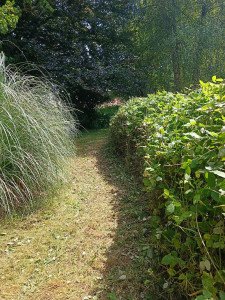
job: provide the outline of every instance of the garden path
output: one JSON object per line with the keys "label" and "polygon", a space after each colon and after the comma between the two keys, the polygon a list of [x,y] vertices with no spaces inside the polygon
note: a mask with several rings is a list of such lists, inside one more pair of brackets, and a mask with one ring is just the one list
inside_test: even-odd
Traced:
{"label": "garden path", "polygon": [[136,244],[143,231],[143,221],[140,221],[140,215],[144,213],[142,205],[136,201],[138,191],[122,169],[108,156],[104,152],[108,134],[107,129],[84,134],[78,141],[78,156],[71,160],[71,175],[70,182],[55,199],[30,215],[2,221],[0,223],[0,299],[59,300],[70,299],[78,300],[89,299],[142,299],[146,289],[141,279],[145,272],[139,265],[135,265],[139,251]]}

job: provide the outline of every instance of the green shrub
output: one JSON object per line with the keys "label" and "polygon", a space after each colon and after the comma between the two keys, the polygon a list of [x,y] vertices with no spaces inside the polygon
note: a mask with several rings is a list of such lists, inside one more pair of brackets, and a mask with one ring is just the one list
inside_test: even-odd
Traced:
{"label": "green shrub", "polygon": [[182,299],[191,295],[191,299],[224,299],[225,265],[225,257],[224,248],[225,244],[224,227],[225,204],[225,86],[221,80],[213,76],[213,83],[201,83],[201,88],[187,95],[163,92],[143,98],[131,99],[128,104],[121,108],[111,123],[111,136],[117,150],[139,175],[143,182],[145,191],[150,195],[150,203],[152,214],[150,223],[153,248],[155,255],[155,274],[159,274],[163,269],[167,270],[166,281],[162,288],[166,294],[171,294],[173,299]]}
{"label": "green shrub", "polygon": [[108,128],[111,118],[115,115],[118,110],[119,106],[105,106],[107,107],[102,107],[96,108],[93,112],[93,120],[91,126],[91,128],[96,129],[104,128]]}
{"label": "green shrub", "polygon": [[15,209],[23,206],[32,205],[37,199],[54,190],[59,182],[64,178],[66,162],[68,157],[74,152],[73,137],[74,128],[75,123],[71,116],[69,107],[62,101],[46,79],[41,80],[31,76],[23,75],[4,67],[4,56],[0,56],[0,61],[0,206],[5,212],[10,213]]}

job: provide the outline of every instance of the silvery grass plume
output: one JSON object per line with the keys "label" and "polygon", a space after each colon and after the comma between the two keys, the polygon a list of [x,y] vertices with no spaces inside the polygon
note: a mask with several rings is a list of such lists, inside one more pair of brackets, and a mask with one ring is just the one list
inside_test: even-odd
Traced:
{"label": "silvery grass plume", "polygon": [[65,179],[65,171],[69,156],[74,155],[74,146],[73,142],[76,131],[76,122],[72,116],[70,107],[59,96],[54,90],[46,78],[42,79],[37,78],[30,75],[23,75],[16,71],[12,71],[10,67],[5,67],[5,58],[3,53],[0,56],[0,206],[6,213],[10,213],[17,208],[31,206],[42,197],[55,189],[61,180]]}

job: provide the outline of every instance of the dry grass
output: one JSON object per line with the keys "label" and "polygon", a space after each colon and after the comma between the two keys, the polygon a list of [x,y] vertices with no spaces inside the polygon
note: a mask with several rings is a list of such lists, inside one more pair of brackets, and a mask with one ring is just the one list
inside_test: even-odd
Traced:
{"label": "dry grass", "polygon": [[[145,288],[141,280],[141,275],[145,272],[143,267],[137,266],[138,252],[137,240],[142,236],[143,222],[138,220],[138,213],[143,212],[141,204],[134,205],[137,201],[131,187],[132,182],[123,181],[123,177],[103,154],[103,148],[106,142],[107,130],[102,130],[91,134],[86,134],[78,141],[78,156],[71,163],[71,178],[70,183],[50,205],[30,215],[0,222],[0,299],[27,299],[31,300],[64,299],[110,299],[110,295],[116,299],[141,299]],[[123,280],[118,279],[123,275],[127,277]]]}

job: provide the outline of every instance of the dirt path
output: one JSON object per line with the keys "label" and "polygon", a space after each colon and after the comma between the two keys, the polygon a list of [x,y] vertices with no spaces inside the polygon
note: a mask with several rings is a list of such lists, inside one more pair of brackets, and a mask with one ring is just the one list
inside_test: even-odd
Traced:
{"label": "dirt path", "polygon": [[143,236],[145,215],[142,204],[137,203],[137,189],[131,189],[132,183],[121,170],[116,169],[115,165],[103,154],[107,138],[107,131],[103,130],[84,135],[78,142],[78,155],[71,163],[72,172],[70,183],[50,205],[28,216],[10,221],[0,222],[0,299],[44,299],[82,299],[152,299],[146,296],[146,288],[143,282],[144,269],[140,270],[141,261],[140,250],[136,240]]}

